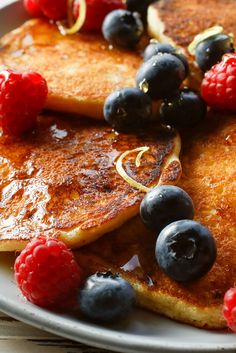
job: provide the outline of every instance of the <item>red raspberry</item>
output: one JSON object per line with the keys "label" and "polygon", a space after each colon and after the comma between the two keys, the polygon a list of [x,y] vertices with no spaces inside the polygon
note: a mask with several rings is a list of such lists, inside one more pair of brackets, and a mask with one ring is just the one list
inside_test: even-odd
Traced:
{"label": "red raspberry", "polygon": [[[101,31],[102,24],[107,14],[112,11],[118,9],[125,9],[126,7],[124,1],[120,0],[87,0],[86,3],[86,18],[85,23],[84,23],[82,28],[83,30],[92,31]],[[80,2],[80,0],[74,0],[73,11],[74,18],[77,19],[79,14]]]}
{"label": "red raspberry", "polygon": [[38,237],[28,244],[15,261],[15,278],[18,285],[23,294],[30,302],[43,307],[59,307],[72,297],[76,293],[81,281],[81,274],[80,269],[75,260],[73,253],[67,248],[65,244],[54,238]]}
{"label": "red raspberry", "polygon": [[37,0],[24,0],[24,6],[27,12],[33,17],[40,17],[42,14],[42,12],[38,5]]}
{"label": "red raspberry", "polygon": [[46,81],[40,74],[33,72],[20,73],[9,70],[2,70],[0,73],[0,127],[2,127],[4,133],[17,136],[28,130],[32,129],[35,124],[38,115],[44,106],[46,101],[48,90]]}
{"label": "red raspberry", "polygon": [[225,320],[226,320],[229,327],[232,331],[236,332],[236,288],[230,288],[226,293],[224,297],[223,315],[224,315]]}
{"label": "red raspberry", "polygon": [[236,54],[226,54],[223,58],[222,62],[212,67],[213,68],[206,73],[201,86],[201,93],[203,98],[209,106],[217,109],[231,111],[236,111]]}
{"label": "red raspberry", "polygon": [[39,8],[40,8],[44,15],[50,19],[55,20],[59,20],[66,19],[67,17],[67,0],[36,0],[38,4]]}

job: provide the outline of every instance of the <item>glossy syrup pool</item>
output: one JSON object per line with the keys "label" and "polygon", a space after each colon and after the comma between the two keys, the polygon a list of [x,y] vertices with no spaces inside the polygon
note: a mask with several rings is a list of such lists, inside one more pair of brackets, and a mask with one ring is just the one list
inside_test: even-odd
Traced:
{"label": "glossy syrup pool", "polygon": [[92,227],[97,227],[104,222],[108,222],[116,217],[121,212],[139,203],[142,198],[142,193],[132,187],[121,178],[115,167],[116,160],[124,152],[147,144],[150,149],[142,159],[142,165],[138,168],[134,167],[135,155],[131,153],[124,161],[125,168],[131,177],[145,185],[149,185],[158,181],[167,157],[172,154],[173,147],[175,143],[173,132],[159,131],[149,134],[116,134],[107,124],[66,116],[60,116],[55,114],[40,116],[34,131],[18,139],[2,136],[0,140],[0,205],[1,215],[0,219],[1,239],[27,239],[42,233],[52,235],[57,230],[70,230],[77,226],[85,228]]}

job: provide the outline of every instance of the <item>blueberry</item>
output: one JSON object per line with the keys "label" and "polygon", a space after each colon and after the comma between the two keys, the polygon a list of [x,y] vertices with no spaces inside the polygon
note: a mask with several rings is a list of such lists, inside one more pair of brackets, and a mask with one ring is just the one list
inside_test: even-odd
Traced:
{"label": "blueberry", "polygon": [[208,71],[212,66],[221,61],[222,57],[225,53],[233,53],[234,51],[234,47],[232,37],[229,36],[223,33],[219,33],[204,40],[197,45],[196,50],[195,48],[196,61],[203,72]]}
{"label": "blueberry", "polygon": [[119,9],[120,10],[115,10],[109,13],[106,17],[103,23],[102,27],[102,31],[105,39],[113,45],[117,46],[126,47],[132,47],[136,45],[140,40],[144,30],[143,24],[139,14],[137,13],[133,13],[127,10]]}
{"label": "blueberry", "polygon": [[212,267],[216,259],[216,245],[214,239],[208,229],[201,224],[191,220],[181,220],[170,224],[165,228],[164,228],[157,239],[155,252],[157,261],[160,267],[168,276],[177,281],[182,281],[182,282],[194,280],[199,278],[206,274]]}
{"label": "blueberry", "polygon": [[165,227],[169,224],[175,221],[183,219],[192,219],[194,215],[194,209],[192,200],[188,194],[182,189],[178,187],[169,185],[161,185],[163,186],[158,186],[152,189],[146,194],[141,203],[140,210],[140,214],[143,221],[148,227],[154,230],[158,233]]}
{"label": "blueberry", "polygon": [[115,91],[108,96],[105,102],[104,107],[104,117],[107,122],[117,131],[129,132],[135,130],[148,124],[151,119],[152,115],[152,102],[149,96],[148,96],[137,88],[125,88],[120,90]]}
{"label": "blueberry", "polygon": [[172,45],[165,43],[161,43],[154,40],[151,40],[150,44],[145,48],[143,56],[145,62],[152,58],[154,56],[161,53],[166,53],[175,54],[176,50]]}
{"label": "blueberry", "polygon": [[186,74],[184,65],[181,60],[174,55],[167,53],[155,55],[141,66],[137,73],[136,80],[137,86],[146,93],[152,98],[155,99],[164,98],[169,96],[178,89],[184,79]]}
{"label": "blueberry", "polygon": [[127,7],[129,11],[134,12],[138,12],[142,14],[145,14],[149,5],[157,0],[126,0]]}
{"label": "blueberry", "polygon": [[135,292],[130,284],[118,275],[115,275],[110,272],[104,273],[97,273],[89,277],[86,281],[84,286],[80,292],[80,309],[83,315],[89,319],[96,321],[111,322],[115,320],[119,320],[127,316],[134,304],[135,300]]}
{"label": "blueberry", "polygon": [[150,44],[147,46],[144,52],[144,60],[145,62],[152,58],[154,56],[159,54],[168,53],[174,55],[181,60],[185,68],[185,78],[188,76],[189,72],[189,66],[188,62],[186,58],[182,53],[178,52],[176,48],[175,48],[171,45],[167,43],[160,43],[154,40],[151,40]]}
{"label": "blueberry", "polygon": [[186,127],[193,126],[201,122],[205,118],[207,110],[207,105],[200,96],[196,93],[186,88],[186,89],[176,92],[172,97],[164,99],[162,103],[160,108],[160,112],[161,122],[167,125],[171,125],[181,127]]}
{"label": "blueberry", "polygon": [[189,65],[187,58],[181,53],[177,52],[174,55],[178,58],[179,58],[183,64],[185,68],[185,79],[189,74],[189,70],[190,72]]}
{"label": "blueberry", "polygon": [[157,0],[126,0],[127,7],[129,11],[133,12],[137,12],[141,14],[142,16],[143,21],[146,23],[147,19],[147,12],[148,6],[152,4],[152,3],[156,1]]}

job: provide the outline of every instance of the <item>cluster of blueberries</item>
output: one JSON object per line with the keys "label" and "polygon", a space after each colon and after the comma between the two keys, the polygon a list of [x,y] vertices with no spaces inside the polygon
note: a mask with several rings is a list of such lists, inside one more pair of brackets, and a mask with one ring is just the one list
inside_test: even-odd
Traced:
{"label": "cluster of blueberries", "polygon": [[[108,96],[104,105],[104,118],[116,131],[123,132],[128,132],[144,128],[153,123],[152,104],[153,100],[162,100],[159,113],[160,120],[162,124],[180,127],[185,127],[194,126],[199,123],[205,118],[207,110],[207,106],[201,96],[188,88],[180,89],[183,82],[187,77],[189,73],[189,67],[187,59],[180,51],[169,44],[163,44],[151,39],[150,43],[146,48],[143,55],[144,62],[139,69],[136,76],[136,82],[137,88],[126,88],[115,91]],[[140,15],[136,12],[132,12],[127,10],[116,10],[108,14],[104,21],[102,29],[104,37],[113,45],[121,47],[132,48],[140,41],[144,28]],[[217,33],[199,42],[195,49],[195,58],[198,65],[203,72],[207,71],[215,64],[220,61],[225,53],[230,53],[234,52],[233,40],[230,36],[223,33]]]}
{"label": "cluster of blueberries", "polygon": [[143,221],[149,228],[155,231],[158,236],[155,251],[156,259],[160,267],[168,276],[176,281],[185,282],[197,279],[206,274],[212,267],[216,258],[216,245],[214,239],[208,229],[201,224],[192,220],[194,216],[194,208],[192,200],[188,194],[179,187],[167,185],[159,186],[152,189],[147,193],[142,201],[140,208],[140,214]]}

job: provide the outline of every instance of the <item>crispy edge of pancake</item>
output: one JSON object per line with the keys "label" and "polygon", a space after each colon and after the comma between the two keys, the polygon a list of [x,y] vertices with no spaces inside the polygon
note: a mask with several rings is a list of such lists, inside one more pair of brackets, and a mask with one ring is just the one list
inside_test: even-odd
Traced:
{"label": "crispy edge of pancake", "polygon": [[[167,36],[165,33],[165,25],[163,21],[161,19],[156,8],[153,6],[149,6],[148,9],[147,17],[148,21],[148,32],[150,36],[155,38],[161,42],[166,43],[168,43],[176,47],[177,47],[177,44],[173,41],[171,37]],[[159,1],[161,2],[162,1],[163,3],[163,0]]]}
{"label": "crispy edge of pancake", "polygon": [[50,110],[59,112],[66,111],[67,113],[78,114],[85,116],[91,117],[93,118],[101,121],[103,118],[103,103],[101,102],[95,102],[91,101],[81,100],[75,97],[63,98],[53,94],[49,95],[47,100],[46,107]]}
{"label": "crispy edge of pancake", "polygon": [[140,287],[138,284],[132,283],[137,293],[138,302],[141,307],[148,309],[157,313],[162,314],[174,320],[193,325],[193,326],[201,328],[218,329],[222,329],[227,326],[225,321],[222,315],[222,306],[213,306],[204,308],[196,306],[178,298],[169,295],[165,293],[153,292],[148,291],[148,288],[144,287]]}
{"label": "crispy edge of pancake", "polygon": [[[110,232],[120,227],[128,220],[138,214],[139,210],[139,205],[137,202],[134,206],[130,207],[117,215],[117,216],[108,222],[104,221],[101,226],[97,227],[92,218],[80,226],[67,231],[60,231],[55,228],[55,237],[64,242],[68,247],[73,248],[81,247],[96,240],[105,234]],[[181,147],[181,141],[180,137],[177,133],[173,141],[173,150],[166,160],[163,166],[160,177],[158,181],[158,185],[165,184],[177,184],[181,176],[182,170],[181,164],[179,158]],[[0,251],[15,251],[22,250],[27,245],[28,241],[23,238],[21,240],[13,239],[0,240]],[[150,185],[151,188],[156,185]]]}

